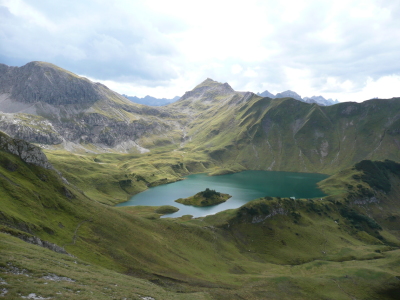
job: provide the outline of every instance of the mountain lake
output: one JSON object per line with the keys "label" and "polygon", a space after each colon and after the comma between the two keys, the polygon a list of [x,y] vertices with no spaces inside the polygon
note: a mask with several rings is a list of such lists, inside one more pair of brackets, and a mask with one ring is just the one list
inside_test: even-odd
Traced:
{"label": "mountain lake", "polygon": [[[170,205],[179,208],[179,211],[172,214],[166,215],[162,217],[179,217],[185,215],[193,215],[193,217],[200,217],[217,213],[224,210],[237,208],[252,200],[266,196],[287,198],[291,197],[300,198],[313,198],[326,196],[316,185],[316,183],[330,176],[324,174],[306,173],[299,173],[272,171],[244,171],[238,173],[214,176],[209,176],[206,174],[194,174],[188,176],[183,180],[163,185],[152,187],[145,191],[135,195],[128,201],[117,205],[118,206],[135,206],[139,205],[148,206],[155,206]],[[225,202],[217,205],[205,207],[196,207],[181,204],[173,201],[179,198],[187,198],[207,188],[233,196]]]}

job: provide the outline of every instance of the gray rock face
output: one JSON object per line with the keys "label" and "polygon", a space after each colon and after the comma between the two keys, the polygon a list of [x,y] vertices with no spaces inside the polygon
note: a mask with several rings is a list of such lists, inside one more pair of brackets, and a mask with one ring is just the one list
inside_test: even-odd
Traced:
{"label": "gray rock face", "polygon": [[40,148],[29,143],[25,141],[11,138],[5,134],[0,132],[0,149],[5,151],[16,155],[20,157],[24,162],[32,164],[48,169],[53,169],[52,165],[48,162],[47,158]]}
{"label": "gray rock face", "polygon": [[50,122],[44,119],[35,117],[35,116],[15,114],[0,114],[0,130],[15,138],[27,141],[27,142],[44,144],[53,145],[60,144],[63,140],[60,134],[58,133]]}
{"label": "gray rock face", "polygon": [[135,140],[148,133],[160,134],[168,129],[166,124],[162,124],[155,122],[149,122],[145,120],[136,121],[130,123],[122,121],[116,121],[108,118],[100,114],[87,114],[82,117],[81,122],[70,121],[58,122],[53,123],[57,131],[64,139],[78,143],[89,144],[103,144],[109,147],[113,147],[117,145],[122,141]]}
{"label": "gray rock face", "polygon": [[51,64],[42,62],[31,62],[21,67],[9,67],[5,65],[0,65],[0,91],[10,94],[12,99],[25,103],[35,103],[39,101],[51,104],[81,104],[85,103],[90,104],[102,98],[102,92],[101,90],[104,86],[90,82],[89,80],[85,79]]}

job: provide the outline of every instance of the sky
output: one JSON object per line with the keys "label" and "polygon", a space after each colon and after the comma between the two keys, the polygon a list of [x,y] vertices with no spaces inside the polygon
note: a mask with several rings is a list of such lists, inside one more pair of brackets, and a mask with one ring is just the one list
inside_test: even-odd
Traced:
{"label": "sky", "polygon": [[126,0],[105,1],[101,0],[0,0],[0,63],[12,66],[21,66],[31,61],[46,61],[105,85],[122,94],[141,97],[146,95],[169,98],[181,96],[209,77],[220,82],[228,82],[235,90],[242,91],[262,92],[267,90],[275,94],[287,90],[294,90],[303,97],[317,95],[342,101],[362,101],[376,97],[383,98],[400,97],[400,0],[337,0],[333,1],[309,0],[263,0],[230,1],[218,0],[185,1],[175,0],[148,0],[144,1]]}

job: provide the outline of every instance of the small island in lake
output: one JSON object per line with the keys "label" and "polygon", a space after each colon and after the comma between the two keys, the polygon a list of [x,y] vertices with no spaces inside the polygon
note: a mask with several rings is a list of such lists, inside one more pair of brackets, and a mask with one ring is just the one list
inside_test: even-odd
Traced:
{"label": "small island in lake", "polygon": [[222,203],[226,201],[233,196],[230,195],[217,192],[215,190],[211,190],[207,187],[206,190],[198,193],[193,196],[186,198],[180,198],[174,201],[185,205],[199,206],[203,207],[204,206],[210,206]]}

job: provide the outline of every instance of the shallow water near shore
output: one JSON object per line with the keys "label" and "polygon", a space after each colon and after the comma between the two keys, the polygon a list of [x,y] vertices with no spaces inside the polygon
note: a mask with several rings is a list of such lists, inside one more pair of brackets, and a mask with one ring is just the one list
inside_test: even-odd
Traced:
{"label": "shallow water near shore", "polygon": [[[328,175],[311,173],[300,173],[269,171],[245,171],[238,173],[215,176],[209,176],[206,174],[195,174],[187,176],[184,180],[159,186],[153,187],[132,197],[129,201],[116,205],[123,206],[143,205],[152,206],[171,205],[180,208],[178,212],[163,217],[179,217],[183,215],[191,215],[198,217],[209,215],[228,209],[237,208],[250,201],[259,198],[267,196],[278,197],[313,198],[326,196],[317,186],[318,182],[328,177]],[[206,189],[207,188],[223,193],[226,193],[232,196],[228,201],[214,206],[204,207],[196,207],[180,204],[174,201],[179,198],[186,198]]]}

